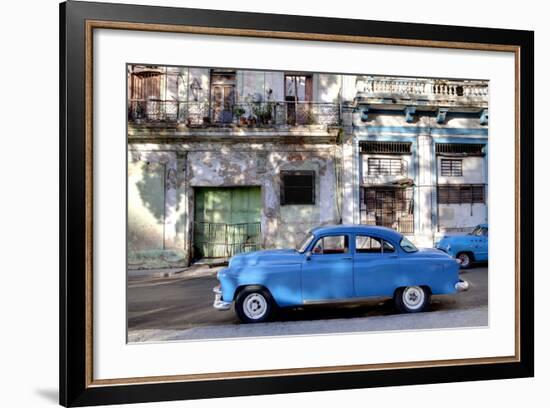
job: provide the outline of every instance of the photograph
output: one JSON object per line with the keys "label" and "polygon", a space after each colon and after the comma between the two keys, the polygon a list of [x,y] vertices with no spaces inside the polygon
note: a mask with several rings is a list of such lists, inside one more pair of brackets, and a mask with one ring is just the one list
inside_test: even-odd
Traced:
{"label": "photograph", "polygon": [[126,319],[128,343],[154,342],[484,327],[488,326],[489,136],[489,79],[479,78],[404,77],[383,74],[264,70],[231,67],[180,66],[138,61],[126,64],[127,148]]}
{"label": "photograph", "polygon": [[[275,14],[256,9],[241,11],[70,1],[60,4],[59,283],[59,401],[64,407],[306,393],[435,384],[477,382],[534,377],[534,32],[529,30],[466,25],[460,21],[407,22],[392,15],[385,19],[306,14]],[[455,384],[458,395],[469,395],[468,390]]]}

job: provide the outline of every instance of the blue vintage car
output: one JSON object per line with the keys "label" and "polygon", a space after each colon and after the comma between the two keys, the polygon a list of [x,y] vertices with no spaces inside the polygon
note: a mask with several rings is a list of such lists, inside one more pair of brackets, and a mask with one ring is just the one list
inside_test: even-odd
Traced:
{"label": "blue vintage car", "polygon": [[393,297],[397,309],[402,312],[420,312],[428,307],[432,294],[450,294],[468,289],[468,283],[459,279],[457,261],[438,249],[418,249],[403,235],[389,228],[354,225],[321,226],[312,230],[295,249],[266,250],[236,255],[230,261],[228,267],[218,272],[219,287],[214,288],[215,296],[214,307],[219,310],[228,310],[234,302],[236,313],[240,320],[246,323],[267,321],[278,307],[293,307],[319,303],[360,302],[371,297]]}
{"label": "blue vintage car", "polygon": [[483,262],[488,260],[488,224],[480,224],[473,229],[473,231],[465,235],[458,235],[444,236],[440,241],[436,243],[436,248],[442,250],[460,262],[461,268],[467,268],[471,266],[473,262]]}

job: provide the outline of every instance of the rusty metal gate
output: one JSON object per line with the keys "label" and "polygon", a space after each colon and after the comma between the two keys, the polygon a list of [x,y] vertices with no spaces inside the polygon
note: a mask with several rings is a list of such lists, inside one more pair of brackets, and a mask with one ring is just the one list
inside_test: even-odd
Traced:
{"label": "rusty metal gate", "polygon": [[241,252],[247,252],[260,249],[261,235],[260,227],[261,211],[261,188],[257,186],[245,186],[241,187],[195,187],[195,210],[193,240],[194,259],[207,258],[226,258]]}
{"label": "rusty metal gate", "polygon": [[195,258],[228,258],[236,254],[244,252],[249,252],[261,249],[261,228],[260,223],[249,223],[231,224],[198,222],[194,222],[194,234],[195,240],[194,244],[195,252]]}

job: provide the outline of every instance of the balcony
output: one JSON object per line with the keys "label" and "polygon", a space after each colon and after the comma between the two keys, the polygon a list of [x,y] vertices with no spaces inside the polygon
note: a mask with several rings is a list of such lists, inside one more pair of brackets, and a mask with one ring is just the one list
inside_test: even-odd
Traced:
{"label": "balcony", "polygon": [[410,106],[421,105],[456,106],[487,107],[488,101],[488,81],[463,80],[459,81],[451,80],[407,78],[377,77],[363,77],[357,81],[357,101],[361,103],[384,104],[402,104]]}
{"label": "balcony", "polygon": [[164,125],[168,127],[183,126],[194,128],[217,127],[261,127],[265,128],[276,127],[307,126],[335,127],[341,124],[340,105],[335,103],[289,102],[259,102],[237,103],[227,106],[211,107],[208,102],[185,102],[174,100],[153,100],[130,100],[128,104],[128,122],[133,125]]}

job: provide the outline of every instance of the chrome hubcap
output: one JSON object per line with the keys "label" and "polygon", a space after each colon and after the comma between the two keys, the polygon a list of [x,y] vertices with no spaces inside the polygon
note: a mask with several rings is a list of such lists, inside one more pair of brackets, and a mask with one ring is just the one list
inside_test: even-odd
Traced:
{"label": "chrome hubcap", "polygon": [[265,314],[267,310],[267,302],[265,298],[261,294],[253,293],[248,295],[245,299],[243,303],[243,310],[245,315],[250,319],[256,320],[262,318]]}
{"label": "chrome hubcap", "polygon": [[469,263],[469,259],[468,255],[464,254],[460,254],[458,257],[459,261],[460,261],[460,265],[465,266],[467,266]]}
{"label": "chrome hubcap", "polygon": [[410,309],[418,309],[424,304],[425,294],[421,287],[415,286],[412,287],[408,287],[404,290],[403,295],[403,301],[406,306]]}

